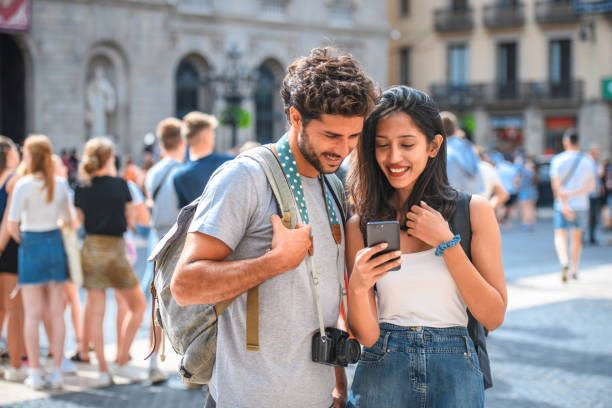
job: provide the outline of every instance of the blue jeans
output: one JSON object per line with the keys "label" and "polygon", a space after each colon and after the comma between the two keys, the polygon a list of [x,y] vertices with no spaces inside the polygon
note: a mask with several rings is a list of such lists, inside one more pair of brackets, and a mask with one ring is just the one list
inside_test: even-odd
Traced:
{"label": "blue jeans", "polygon": [[484,407],[484,386],[475,349],[465,327],[438,328],[416,327],[403,327],[385,323],[380,323],[381,334],[375,345],[363,350],[357,367],[348,402],[346,407],[399,407],[444,408],[448,407],[463,408],[473,408]]}
{"label": "blue jeans", "polygon": [[62,282],[66,281],[67,275],[67,265],[65,252],[61,233],[59,229],[40,232],[21,232],[21,242],[18,251],[18,285],[31,285],[44,284],[50,282]]}
{"label": "blue jeans", "polygon": [[553,224],[555,230],[560,229],[580,229],[583,233],[586,229],[588,224],[588,210],[574,210],[574,220],[570,221],[564,216],[561,210],[555,208],[554,213]]}

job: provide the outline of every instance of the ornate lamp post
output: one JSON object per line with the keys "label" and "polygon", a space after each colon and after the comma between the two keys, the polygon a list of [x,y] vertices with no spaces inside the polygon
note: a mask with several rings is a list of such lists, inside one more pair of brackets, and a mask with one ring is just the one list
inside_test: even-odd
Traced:
{"label": "ornate lamp post", "polygon": [[256,72],[250,70],[239,62],[242,58],[242,54],[235,45],[227,52],[225,65],[223,69],[211,75],[210,80],[215,88],[216,94],[221,96],[225,100],[226,106],[221,116],[221,122],[226,125],[230,125],[232,132],[232,147],[235,147],[237,143],[237,128],[243,126],[248,126],[250,119],[248,112],[242,109],[241,105],[245,98],[251,98],[253,87],[256,81]]}

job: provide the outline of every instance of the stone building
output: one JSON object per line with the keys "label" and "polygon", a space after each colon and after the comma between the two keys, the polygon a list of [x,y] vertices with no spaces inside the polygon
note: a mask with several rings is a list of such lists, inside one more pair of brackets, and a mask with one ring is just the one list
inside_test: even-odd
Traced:
{"label": "stone building", "polygon": [[[279,137],[286,126],[278,92],[287,65],[297,56],[303,55],[316,46],[330,44],[353,54],[376,81],[383,86],[387,83],[388,27],[386,2],[366,2],[354,0],[323,0],[306,2],[291,0],[34,0],[28,3],[31,7],[29,26],[25,31],[6,31],[0,33],[0,131],[20,142],[28,133],[45,133],[51,138],[57,149],[75,147],[80,149],[88,138],[99,133],[111,135],[123,153],[136,155],[141,151],[145,134],[152,132],[160,119],[196,109],[221,115],[225,110],[231,86],[221,80],[235,69],[241,76],[255,78],[249,85],[243,81],[234,84],[243,98],[241,115],[252,125],[238,130],[236,145],[251,139],[266,143]],[[230,127],[223,126],[218,130],[217,150],[228,150],[232,144]]]}
{"label": "stone building", "polygon": [[612,2],[608,0],[571,1],[567,0],[438,0],[425,1],[389,0],[389,13],[393,39],[390,44],[389,78],[391,83],[406,83],[430,93],[442,108],[457,111],[473,129],[475,141],[484,146],[505,149],[521,147],[531,154],[559,151],[562,131],[568,127],[576,127],[584,137],[583,149],[597,142],[604,157],[612,155]]}

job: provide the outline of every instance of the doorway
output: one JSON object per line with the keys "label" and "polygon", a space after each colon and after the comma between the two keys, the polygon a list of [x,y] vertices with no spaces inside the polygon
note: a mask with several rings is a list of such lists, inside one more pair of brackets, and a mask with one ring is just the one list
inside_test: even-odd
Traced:
{"label": "doorway", "polygon": [[10,35],[4,34],[0,34],[0,133],[10,138],[20,145],[26,137],[26,112],[25,71],[24,59],[21,50],[15,40]]}

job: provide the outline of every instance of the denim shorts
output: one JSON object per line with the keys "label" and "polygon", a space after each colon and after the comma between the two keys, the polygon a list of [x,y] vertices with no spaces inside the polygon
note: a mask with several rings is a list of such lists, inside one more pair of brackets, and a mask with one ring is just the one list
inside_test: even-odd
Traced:
{"label": "denim shorts", "polygon": [[21,242],[18,251],[18,262],[19,266],[18,277],[18,285],[24,285],[42,284],[50,282],[62,282],[66,281],[67,275],[67,264],[61,232],[59,229],[43,232],[21,232]]}
{"label": "denim shorts", "polygon": [[372,408],[376,407],[469,408],[484,407],[484,386],[476,351],[465,327],[438,328],[416,327],[403,327],[385,323],[380,323],[381,334],[375,345],[363,349],[355,374],[348,400],[347,407]]}
{"label": "denim shorts", "polygon": [[575,210],[574,213],[575,217],[574,221],[569,221],[563,214],[561,210],[555,208],[554,213],[554,218],[553,222],[554,226],[554,229],[578,229],[585,232],[587,226],[588,220],[588,210]]}

